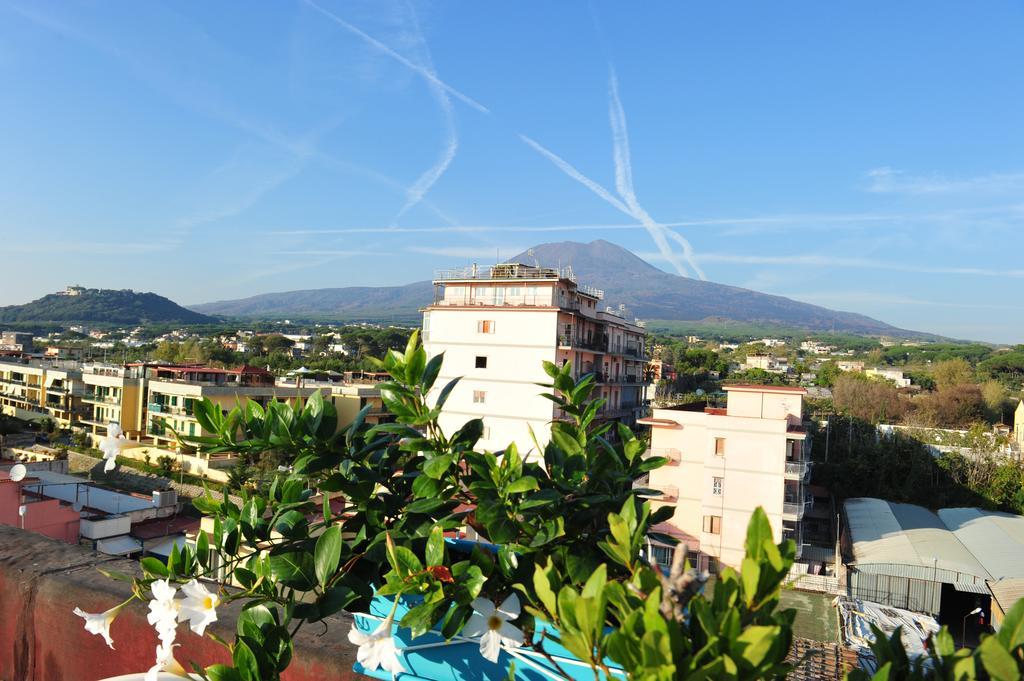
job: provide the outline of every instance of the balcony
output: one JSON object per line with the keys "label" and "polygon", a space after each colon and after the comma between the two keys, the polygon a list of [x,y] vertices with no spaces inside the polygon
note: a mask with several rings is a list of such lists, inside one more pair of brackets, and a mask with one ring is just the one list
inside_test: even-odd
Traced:
{"label": "balcony", "polygon": [[788,499],[784,500],[783,507],[783,515],[784,519],[801,520],[806,512],[813,504],[813,497],[806,497],[804,501]]}
{"label": "balcony", "polygon": [[588,350],[594,352],[603,353],[607,352],[607,338],[582,338],[569,335],[560,335],[558,339],[558,345],[560,349],[577,349]]}
{"label": "balcony", "polygon": [[649,485],[648,488],[657,491],[658,495],[652,498],[656,500],[671,502],[677,501],[679,492],[678,487],[674,485]]}
{"label": "balcony", "polygon": [[650,448],[644,453],[644,458],[657,457],[662,457],[668,459],[668,465],[678,465],[681,461],[681,450],[674,448]]}
{"label": "balcony", "polygon": [[787,461],[785,464],[785,478],[790,479],[804,481],[806,479],[811,466],[810,462],[806,461]]}
{"label": "balcony", "polygon": [[82,397],[83,401],[88,403],[99,404],[120,405],[120,398],[107,395],[100,393],[86,392]]}

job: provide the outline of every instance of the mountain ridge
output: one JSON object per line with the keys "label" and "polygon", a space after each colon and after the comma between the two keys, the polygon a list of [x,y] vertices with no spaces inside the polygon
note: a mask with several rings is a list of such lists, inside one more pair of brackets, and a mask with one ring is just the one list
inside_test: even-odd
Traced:
{"label": "mountain ridge", "polygon": [[91,323],[134,324],[158,322],[195,324],[217,322],[215,318],[187,309],[160,295],[150,292],[137,292],[130,289],[94,289],[79,287],[69,287],[65,292],[52,293],[24,304],[0,307],[0,322],[15,323]]}
{"label": "mountain ridge", "polygon": [[[835,310],[738,287],[699,280],[668,273],[650,264],[625,248],[604,240],[596,240],[589,243],[567,241],[539,245],[508,260],[550,267],[557,265],[571,267],[579,282],[603,289],[607,306],[625,305],[629,314],[643,319],[674,321],[698,321],[719,318],[742,322],[757,322],[812,331],[828,331],[903,337],[920,337],[932,335],[902,329],[861,314]],[[198,312],[231,316],[284,316],[374,320],[414,320],[432,299],[431,281],[422,281],[399,286],[377,287],[343,287],[267,293],[241,299],[220,301],[188,306]]]}

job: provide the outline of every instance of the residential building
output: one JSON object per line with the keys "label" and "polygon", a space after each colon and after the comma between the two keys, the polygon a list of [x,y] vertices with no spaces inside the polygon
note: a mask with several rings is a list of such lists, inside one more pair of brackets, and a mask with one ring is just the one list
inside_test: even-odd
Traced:
{"label": "residential building", "polygon": [[99,364],[85,364],[82,369],[82,381],[85,386],[84,401],[91,413],[81,421],[96,443],[107,435],[107,428],[110,423],[118,423],[126,437],[133,440],[141,440],[146,429],[145,418],[146,403],[145,394],[145,367],[141,365],[120,366]]}
{"label": "residential building", "polygon": [[764,338],[755,342],[763,344],[767,348],[772,348],[785,346],[786,344],[785,340],[774,338]]}
{"label": "residential building", "polygon": [[603,291],[578,283],[570,268],[557,269],[513,263],[437,273],[434,302],[423,311],[423,344],[431,358],[443,352],[445,359],[433,393],[435,399],[441,388],[455,377],[463,378],[450,395],[439,421],[446,432],[453,433],[468,420],[482,417],[485,429],[479,447],[498,451],[514,441],[524,453],[535,449],[531,428],[541,449],[548,442],[552,420],[561,417],[553,403],[541,396],[540,384],[551,382],[541,365],[544,361],[571,366],[572,375],[577,379],[591,372],[597,380],[592,396],[607,400],[599,415],[603,419],[618,419],[632,426],[644,407],[645,330],[640,322],[629,321],[609,308],[602,310]]}
{"label": "residential building", "polygon": [[26,353],[30,353],[34,352],[33,337],[32,333],[9,331],[0,332],[0,350]]}
{"label": "residential building", "polygon": [[837,361],[837,367],[842,371],[847,372],[864,372],[864,361],[842,360]]}
{"label": "residential building", "polygon": [[649,479],[638,481],[638,485],[660,491],[653,505],[674,504],[675,512],[669,523],[691,537],[699,539],[700,567],[714,569],[716,561],[738,568],[743,558],[746,529],[752,513],[759,506],[766,512],[777,542],[784,537],[797,541],[799,557],[803,541],[802,520],[809,505],[806,484],[809,478],[810,442],[804,429],[802,413],[804,388],[783,386],[726,385],[726,408],[705,407],[701,404],[653,410],[653,416],[639,421],[651,427],[651,455],[667,457],[669,464],[650,472]]}
{"label": "residential building", "polygon": [[80,373],[72,363],[31,361],[27,360],[10,360],[0,362],[0,411],[5,414],[28,420],[52,419],[59,427],[66,428],[78,425],[80,418],[84,415],[81,401],[84,391]]}
{"label": "residential building", "polygon": [[801,344],[800,349],[805,352],[818,355],[827,355],[836,350],[836,346],[823,344],[817,341],[803,341]]}
{"label": "residential building", "polygon": [[77,543],[79,539],[80,513],[69,503],[33,492],[31,485],[39,482],[38,478],[30,477],[19,480],[12,479],[8,471],[0,471],[0,524],[16,527],[68,543]]}
{"label": "residential building", "polygon": [[911,379],[905,377],[903,371],[898,369],[883,367],[881,368],[871,368],[864,371],[865,375],[869,377],[889,381],[896,385],[896,387],[903,388],[909,388],[911,385]]}
{"label": "residential building", "polygon": [[745,362],[741,366],[742,370],[759,369],[774,373],[787,373],[790,369],[787,357],[777,357],[765,354],[755,354],[746,356]]}
{"label": "residential building", "polygon": [[143,438],[158,446],[177,446],[176,432],[184,436],[209,436],[214,435],[203,429],[193,414],[194,403],[204,398],[210,399],[226,413],[239,404],[249,400],[265,405],[273,398],[292,400],[299,396],[307,397],[317,388],[276,386],[273,374],[266,370],[249,366],[232,369],[223,369],[200,366],[159,365],[147,367],[146,430]]}
{"label": "residential building", "polygon": [[1014,439],[1019,446],[1024,448],[1024,400],[1020,400],[1018,405],[1014,413]]}

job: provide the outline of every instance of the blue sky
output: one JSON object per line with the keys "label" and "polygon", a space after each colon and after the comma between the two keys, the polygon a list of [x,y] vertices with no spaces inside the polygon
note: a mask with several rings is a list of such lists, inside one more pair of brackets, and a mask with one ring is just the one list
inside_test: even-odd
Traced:
{"label": "blue sky", "polygon": [[540,242],[602,238],[624,245],[664,269],[866,314],[908,328],[999,342],[1024,342],[1024,7],[1014,2],[800,3],[439,2],[302,0],[269,3],[0,1],[0,234],[6,254],[0,304],[20,303],[70,284],[155,291],[186,304],[297,288],[399,284],[430,277],[434,269],[510,255]]}

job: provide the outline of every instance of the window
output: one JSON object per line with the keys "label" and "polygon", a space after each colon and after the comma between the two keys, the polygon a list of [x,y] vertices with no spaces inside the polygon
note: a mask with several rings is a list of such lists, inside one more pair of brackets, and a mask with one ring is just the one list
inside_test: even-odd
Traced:
{"label": "window", "polygon": [[484,404],[486,401],[486,391],[473,391],[473,403],[478,404]]}
{"label": "window", "polygon": [[721,516],[703,516],[703,530],[705,533],[716,534],[716,535],[721,534]]}
{"label": "window", "polygon": [[490,427],[488,426],[484,426],[483,429],[481,438],[485,440],[489,440],[491,436],[490,433]]}
{"label": "window", "polygon": [[475,368],[482,369],[487,369],[487,356],[475,356]]}
{"label": "window", "polygon": [[725,438],[715,438],[715,456],[725,456],[725,449],[726,445]]}
{"label": "window", "polygon": [[723,477],[713,477],[712,494],[715,496],[722,496],[723,492]]}
{"label": "window", "polygon": [[491,320],[479,320],[477,324],[477,332],[482,333],[493,334],[495,331],[495,321]]}

